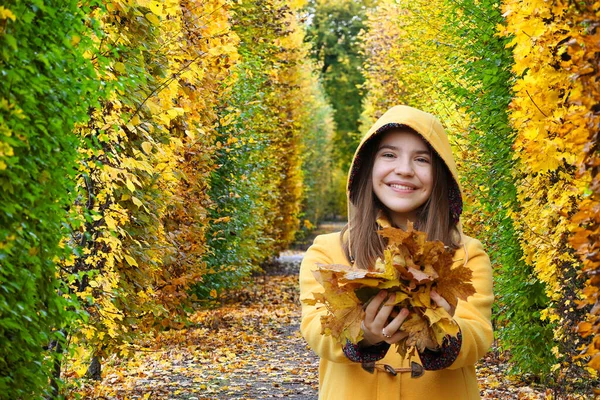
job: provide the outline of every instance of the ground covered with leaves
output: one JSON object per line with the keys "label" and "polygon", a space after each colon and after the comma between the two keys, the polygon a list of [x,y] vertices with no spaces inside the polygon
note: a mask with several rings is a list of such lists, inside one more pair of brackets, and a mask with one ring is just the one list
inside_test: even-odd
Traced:
{"label": "ground covered with leaves", "polygon": [[[156,338],[138,343],[128,359],[111,358],[104,363],[102,382],[89,381],[71,389],[69,397],[108,399],[229,399],[259,399],[286,398],[300,400],[316,399],[318,390],[318,359],[307,346],[299,332],[300,310],[297,275],[302,252],[289,252],[283,254],[270,270],[263,275],[253,277],[243,288],[228,293],[221,297],[215,308],[198,310],[191,318],[192,324],[188,329],[165,332]],[[478,375],[483,399],[537,399],[552,398],[552,394],[540,388],[533,388],[516,379],[510,379],[506,373],[507,363],[502,355],[492,350],[478,367]]]}

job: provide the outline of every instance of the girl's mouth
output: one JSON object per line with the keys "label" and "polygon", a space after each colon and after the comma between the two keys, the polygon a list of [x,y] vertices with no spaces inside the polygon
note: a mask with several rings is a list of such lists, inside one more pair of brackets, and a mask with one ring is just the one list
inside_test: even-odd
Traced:
{"label": "girl's mouth", "polygon": [[415,190],[415,188],[414,187],[398,184],[389,184],[388,186],[395,189],[402,190]]}

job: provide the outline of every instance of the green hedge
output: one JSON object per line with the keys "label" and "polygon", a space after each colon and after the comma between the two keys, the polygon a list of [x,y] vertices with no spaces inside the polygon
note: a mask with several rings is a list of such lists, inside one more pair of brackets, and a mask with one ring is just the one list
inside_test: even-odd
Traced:
{"label": "green hedge", "polygon": [[490,229],[484,239],[494,265],[500,266],[495,274],[496,308],[494,321],[502,349],[510,350],[514,373],[530,373],[540,375],[547,373],[555,358],[550,351],[553,342],[551,326],[541,321],[539,315],[547,303],[543,284],[537,280],[530,266],[525,263],[519,241],[519,232],[514,228],[510,213],[518,207],[514,176],[514,164],[512,147],[514,136],[508,120],[507,110],[513,95],[511,90],[513,78],[511,67],[513,63],[511,50],[504,47],[510,39],[497,37],[497,25],[503,23],[499,1],[489,0],[484,1],[460,0],[450,2],[455,11],[449,18],[448,27],[456,37],[461,38],[463,47],[467,52],[464,62],[458,62],[453,72],[461,84],[450,88],[460,106],[465,108],[472,121],[469,137],[471,145],[477,150],[483,163],[467,169],[469,175],[466,180],[471,183],[471,188],[485,187],[485,191],[475,189],[486,209],[484,213],[492,218],[486,222]]}
{"label": "green hedge", "polygon": [[290,245],[298,230],[300,217],[314,223],[323,214],[331,138],[333,126],[332,109],[325,103],[323,92],[312,73],[313,65],[301,56],[306,50],[301,40],[303,34],[300,27],[294,24],[294,15],[284,2],[277,0],[267,1],[257,0],[237,5],[236,12],[239,17],[234,28],[240,38],[239,51],[242,60],[234,69],[235,79],[223,84],[229,87],[221,105],[215,159],[217,167],[210,177],[209,187],[211,225],[207,229],[206,237],[208,249],[205,259],[209,273],[195,286],[195,293],[202,298],[207,298],[213,290],[220,291],[238,284],[268,258]]}
{"label": "green hedge", "polygon": [[0,19],[0,171],[0,332],[0,398],[36,398],[50,393],[49,377],[52,373],[54,353],[44,351],[49,346],[55,349],[64,339],[61,328],[72,323],[77,314],[56,277],[56,260],[68,256],[69,250],[61,241],[68,235],[66,211],[74,201],[74,188],[79,142],[73,131],[74,124],[87,120],[87,110],[97,97],[100,89],[91,62],[83,54],[90,44],[86,38],[89,34],[85,11],[91,4],[72,0],[21,1],[7,0],[1,6],[12,12],[14,18]]}

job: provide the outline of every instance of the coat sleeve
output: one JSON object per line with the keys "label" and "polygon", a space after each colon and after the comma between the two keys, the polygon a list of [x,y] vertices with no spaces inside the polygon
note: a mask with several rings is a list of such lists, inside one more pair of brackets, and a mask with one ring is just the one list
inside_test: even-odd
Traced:
{"label": "coat sleeve", "polygon": [[302,309],[302,316],[300,329],[303,336],[313,351],[321,358],[340,363],[353,363],[343,353],[341,344],[330,336],[321,335],[321,316],[326,315],[326,309],[323,305],[319,304],[313,306],[305,304],[301,300],[313,298],[312,292],[324,292],[323,286],[315,280],[312,271],[316,269],[317,264],[332,264],[334,259],[331,253],[337,250],[340,245],[332,243],[333,236],[339,240],[339,235],[324,235],[315,238],[313,245],[308,249],[301,264],[299,277],[300,287],[300,298]]}
{"label": "coat sleeve", "polygon": [[468,238],[465,244],[465,254],[466,266],[473,271],[472,280],[476,293],[465,301],[459,300],[454,317],[459,326],[462,337],[462,344],[456,360],[448,367],[452,369],[462,368],[467,365],[473,365],[487,353],[493,341],[493,330],[491,320],[491,309],[494,298],[493,291],[493,281],[491,263],[480,242],[476,239]]}

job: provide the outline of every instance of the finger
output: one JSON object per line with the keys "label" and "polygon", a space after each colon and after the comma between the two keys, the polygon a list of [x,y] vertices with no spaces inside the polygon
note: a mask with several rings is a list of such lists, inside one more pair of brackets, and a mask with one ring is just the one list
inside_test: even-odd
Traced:
{"label": "finger", "polygon": [[373,329],[381,329],[386,326],[391,314],[394,309],[395,305],[387,303],[388,297],[386,297],[383,301],[373,321]]}
{"label": "finger", "polygon": [[438,293],[434,290],[430,291],[431,298],[438,306],[443,308],[452,316],[454,315],[454,311],[446,299],[444,298]]}
{"label": "finger", "polygon": [[362,326],[363,332],[363,340],[368,344],[373,344],[381,342],[387,339],[382,334],[383,324],[380,322],[375,322],[376,317],[377,317],[382,306],[387,297],[388,293],[385,291],[380,291],[377,295],[372,298],[365,310],[365,315]]}
{"label": "finger", "polygon": [[372,324],[372,323],[376,316],[382,304],[385,300],[387,296],[387,291],[380,291],[369,303],[365,311],[365,325],[369,328]]}
{"label": "finger", "polygon": [[394,334],[393,334],[391,338],[385,340],[390,344],[393,344],[398,342],[403,339],[409,336],[409,333],[407,332],[402,331],[398,331]]}
{"label": "finger", "polygon": [[397,316],[393,318],[390,322],[385,328],[387,333],[391,335],[395,334],[401,327],[401,326],[409,315],[409,313],[408,309],[404,308],[398,313],[398,315]]}

